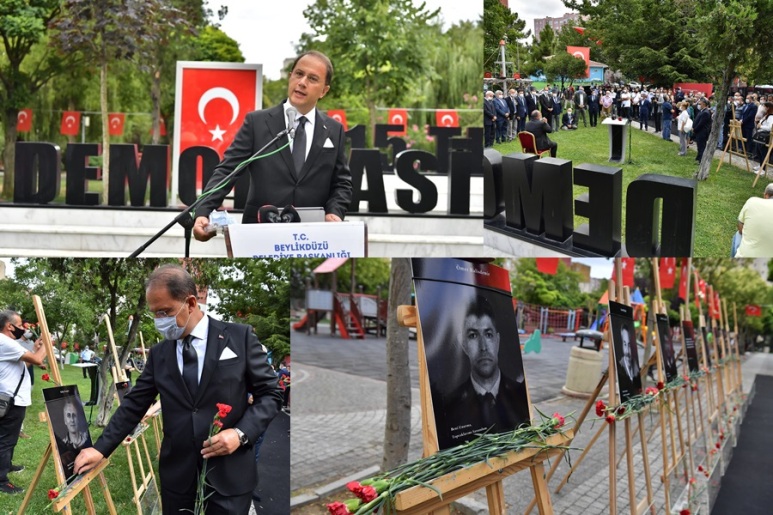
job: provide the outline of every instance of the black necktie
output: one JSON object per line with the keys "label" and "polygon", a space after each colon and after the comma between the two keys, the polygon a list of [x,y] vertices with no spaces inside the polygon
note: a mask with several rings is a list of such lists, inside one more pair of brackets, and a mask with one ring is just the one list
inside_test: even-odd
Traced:
{"label": "black necktie", "polygon": [[198,362],[197,353],[191,342],[193,338],[193,335],[189,335],[184,338],[182,347],[183,369],[183,380],[192,397],[195,398],[198,386]]}
{"label": "black necktie", "polygon": [[307,120],[305,116],[300,116],[298,126],[295,132],[292,155],[296,171],[299,174],[304,164],[306,156],[306,143],[305,124]]}

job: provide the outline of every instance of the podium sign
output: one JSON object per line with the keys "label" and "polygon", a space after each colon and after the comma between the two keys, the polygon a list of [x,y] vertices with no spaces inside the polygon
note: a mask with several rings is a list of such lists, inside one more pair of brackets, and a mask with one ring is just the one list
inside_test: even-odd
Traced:
{"label": "podium sign", "polygon": [[625,119],[620,120],[613,118],[607,118],[602,121],[602,125],[609,125],[609,130],[610,146],[609,161],[620,163],[625,160],[625,138],[628,130],[629,120],[624,118]]}
{"label": "podium sign", "polygon": [[367,225],[363,222],[323,222],[319,223],[232,224],[228,226],[226,232],[226,244],[229,257],[271,257],[276,258],[309,257],[338,258],[367,257]]}

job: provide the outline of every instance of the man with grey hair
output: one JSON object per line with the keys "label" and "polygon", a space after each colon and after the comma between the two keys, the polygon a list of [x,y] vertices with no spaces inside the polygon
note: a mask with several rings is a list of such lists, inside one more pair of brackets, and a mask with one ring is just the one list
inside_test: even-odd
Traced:
{"label": "man with grey hair", "polygon": [[[221,322],[204,315],[198,306],[195,280],[182,268],[175,265],[165,265],[153,271],[146,284],[147,303],[157,329],[165,339],[152,347],[144,369],[133,388],[126,396],[94,447],[82,449],[75,460],[75,474],[90,470],[115,450],[140,421],[159,394],[163,408],[164,437],[160,451],[159,468],[163,514],[168,515],[194,510],[199,473],[206,467],[207,514],[247,514],[257,480],[253,445],[279,411],[282,399],[276,376],[267,361],[266,354],[250,326]],[[220,433],[208,438],[215,414],[223,413],[222,404],[229,407],[221,421],[223,425]],[[248,404],[249,394],[254,402]]]}
{"label": "man with grey hair", "polygon": [[42,365],[45,357],[45,349],[40,338],[35,342],[32,351],[28,351],[15,340],[23,336],[25,332],[20,315],[12,310],[0,311],[0,392],[13,398],[4,417],[0,418],[0,492],[7,494],[15,494],[25,491],[9,481],[8,473],[23,470],[22,466],[13,466],[12,461],[15,447],[17,443],[26,412],[26,407],[31,405],[31,381],[25,364]]}
{"label": "man with grey hair", "polygon": [[773,237],[771,237],[771,220],[773,220],[773,183],[769,183],[765,189],[763,197],[752,197],[747,200],[740,212],[738,218],[738,232],[734,240],[734,246],[738,244],[734,257],[750,258],[755,257],[773,257]]}

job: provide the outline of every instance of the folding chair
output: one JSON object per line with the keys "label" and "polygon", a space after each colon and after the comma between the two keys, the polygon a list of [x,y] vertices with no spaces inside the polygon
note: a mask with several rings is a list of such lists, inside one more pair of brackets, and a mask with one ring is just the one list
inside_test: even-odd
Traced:
{"label": "folding chair", "polygon": [[538,155],[540,159],[546,154],[550,155],[550,149],[538,150],[536,146],[536,140],[534,134],[527,131],[523,131],[518,133],[518,138],[524,153],[530,153]]}

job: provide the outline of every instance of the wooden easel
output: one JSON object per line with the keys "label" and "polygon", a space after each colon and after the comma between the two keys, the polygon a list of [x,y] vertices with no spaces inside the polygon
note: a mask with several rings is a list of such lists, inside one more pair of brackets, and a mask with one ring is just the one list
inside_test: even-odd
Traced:
{"label": "wooden easel", "polygon": [[[90,484],[95,478],[99,478],[102,494],[105,500],[110,515],[117,515],[107,483],[103,473],[110,461],[106,458],[101,461],[92,469],[78,478],[69,485],[65,493],[56,498],[51,505],[56,513],[62,511],[68,515],[72,513],[69,504],[82,491],[87,514],[96,515],[93,497],[90,488]],[[24,514],[49,460],[53,456],[54,469],[57,482],[57,486],[65,484],[67,478],[62,467],[56,442],[56,437],[50,422],[48,424],[50,441],[46,448],[17,514]],[[62,385],[62,380],[54,353],[50,333],[41,300],[39,296],[33,295],[32,300],[38,319],[41,337],[45,346],[51,376],[55,384]]]}
{"label": "wooden easel", "polygon": [[[742,122],[735,119],[735,108],[733,105],[733,116],[729,123],[729,137],[724,149],[718,165],[717,172],[721,169],[726,153],[728,156],[728,162],[731,163],[731,154],[744,158],[746,165],[747,171],[751,171],[746,151],[745,144],[746,140],[743,136],[742,129]],[[744,153],[738,151],[739,142]],[[732,142],[736,142],[735,146],[733,146]]]}
{"label": "wooden easel", "polygon": [[[133,501],[137,509],[137,515],[143,515],[142,498],[150,490],[151,485],[157,496],[159,492],[154,474],[153,465],[144,435],[149,425],[141,422],[132,434],[121,442],[126,452],[133,494]],[[124,369],[120,364],[111,325],[108,316],[104,315],[104,320],[108,334],[108,339],[114,361],[112,369],[114,382],[121,383],[128,380]],[[135,468],[135,463],[139,473],[139,479]],[[159,497],[158,503],[159,507],[161,502]]]}
{"label": "wooden easel", "polygon": [[[545,479],[543,461],[560,454],[561,449],[551,449],[547,451],[536,449],[526,449],[520,452],[513,452],[443,476],[430,483],[441,493],[442,497],[432,489],[419,486],[411,488],[399,493],[395,497],[395,509],[402,515],[424,514],[441,515],[450,515],[449,503],[482,488],[486,489],[489,513],[501,515],[507,513],[502,479],[521,470],[529,468],[540,514],[548,515],[553,513],[552,503]],[[397,313],[398,324],[407,327],[415,327],[417,331],[420,394],[422,411],[422,423],[423,457],[438,452],[439,447],[429,381],[423,335],[418,315],[418,309],[414,306],[399,306]],[[557,434],[548,438],[545,442],[551,445],[568,445],[573,436],[569,430],[565,435]]]}
{"label": "wooden easel", "polygon": [[739,388],[739,392],[743,397],[743,387],[742,374],[741,359],[740,348],[741,344],[737,321],[737,307],[735,301],[733,304],[734,320],[735,350],[737,359],[736,364],[736,380]]}
{"label": "wooden easel", "polygon": [[[160,457],[162,426],[162,421],[160,416],[161,412],[161,402],[159,398],[148,410],[142,422],[150,422],[153,430],[153,434],[156,445],[156,459]],[[140,342],[143,362],[147,363],[147,356],[144,341],[143,334],[139,331]]]}
{"label": "wooden easel", "polygon": [[[688,429],[686,437],[686,443],[682,423],[682,416],[679,401],[679,391],[671,389],[662,394],[660,405],[660,424],[663,471],[662,481],[664,485],[665,507],[665,515],[671,515],[671,483],[670,478],[672,473],[679,470],[680,466],[685,477],[689,477],[689,473],[692,469],[692,456],[691,449],[692,445]],[[655,298],[652,304],[652,314],[667,314],[667,309],[662,299],[658,258],[652,258],[652,270],[655,287]],[[661,385],[666,383],[665,365],[662,354],[662,345],[659,327],[655,321],[657,343],[656,348],[658,381]],[[674,427],[674,416],[676,420],[676,433],[678,437],[679,445],[677,449]],[[689,422],[689,405],[685,401],[685,411]]]}
{"label": "wooden easel", "polygon": [[753,182],[753,188],[755,187],[761,175],[767,175],[767,167],[772,164],[770,161],[771,152],[773,149],[773,132],[771,132],[768,142],[767,147],[768,149],[762,163],[760,165],[759,169],[755,175],[755,179]]}

